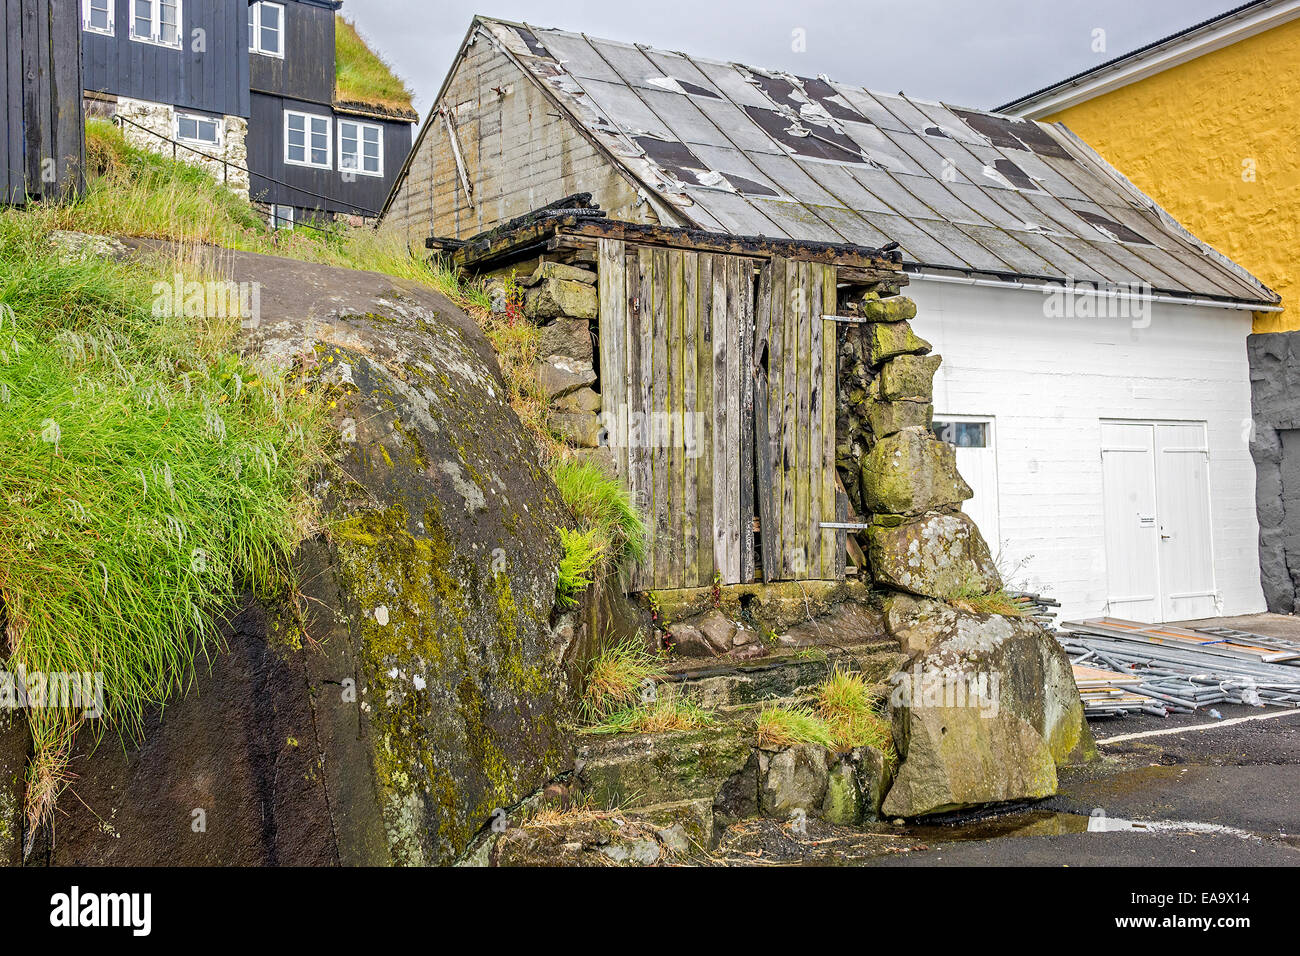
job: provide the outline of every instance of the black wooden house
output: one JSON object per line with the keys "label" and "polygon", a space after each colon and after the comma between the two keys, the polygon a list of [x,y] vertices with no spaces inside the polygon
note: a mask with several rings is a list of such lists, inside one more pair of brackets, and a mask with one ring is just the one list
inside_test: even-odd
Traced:
{"label": "black wooden house", "polygon": [[337,215],[372,216],[381,206],[411,145],[414,112],[406,105],[370,103],[336,87],[337,0],[80,0],[85,94],[88,113],[114,117],[131,143],[201,165],[242,195],[266,206],[273,221],[282,224]]}

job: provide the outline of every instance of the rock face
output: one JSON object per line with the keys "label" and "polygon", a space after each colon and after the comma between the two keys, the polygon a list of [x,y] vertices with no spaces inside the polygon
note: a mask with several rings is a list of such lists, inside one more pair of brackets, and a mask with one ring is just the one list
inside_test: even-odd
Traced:
{"label": "rock face", "polygon": [[1251,334],[1246,341],[1250,365],[1254,427],[1250,447],[1256,473],[1256,499],[1260,530],[1261,582],[1269,611],[1290,614],[1300,610],[1300,499],[1290,478],[1300,467],[1300,334],[1293,332]]}
{"label": "rock face", "polygon": [[956,611],[932,620],[930,647],[897,676],[893,693],[894,735],[903,764],[882,805],[885,816],[913,817],[981,804],[1042,797],[1055,793],[1057,764],[1088,758],[1095,750],[1066,655],[1057,642],[1032,621]]}
{"label": "rock face", "polygon": [[0,709],[0,866],[19,865],[22,854],[22,808],[24,796],[24,778],[28,747],[28,736],[25,725],[17,716]]}
{"label": "rock face", "polygon": [[[124,750],[108,740],[91,755],[74,753],[74,792],[60,801],[60,818],[47,858],[55,863],[180,864],[432,864],[452,861],[499,807],[511,806],[572,766],[573,660],[586,627],[551,625],[562,525],[570,520],[507,399],[492,350],[468,315],[425,287],[383,276],[242,253],[224,254],[235,280],[261,283],[261,317],[246,333],[242,351],[249,360],[305,367],[328,392],[339,443],[314,488],[322,503],[322,531],[299,549],[306,635],[287,616],[250,608],[194,689],[151,718],[144,744]],[[192,830],[195,809],[205,811],[206,831]]]}
{"label": "rock face", "polygon": [[949,598],[966,589],[973,589],[980,593],[990,593],[1001,587],[1001,581],[988,548],[970,518],[962,512],[947,514],[930,514],[919,519],[896,524],[874,524],[868,531],[868,559],[876,581],[891,588],[925,596]]}

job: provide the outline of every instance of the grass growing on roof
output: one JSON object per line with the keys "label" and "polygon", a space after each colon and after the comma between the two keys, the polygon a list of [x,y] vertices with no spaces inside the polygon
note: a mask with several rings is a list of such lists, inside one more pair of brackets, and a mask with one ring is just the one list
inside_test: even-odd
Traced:
{"label": "grass growing on roof", "polygon": [[[33,825],[49,814],[63,783],[67,756],[79,729],[99,735],[109,727],[130,738],[138,733],[145,710],[186,686],[195,659],[215,646],[219,616],[245,587],[267,594],[290,590],[290,554],[313,520],[304,489],[308,472],[320,457],[320,412],[311,396],[300,396],[277,374],[246,365],[233,352],[239,321],[154,314],[154,282],[171,283],[173,270],[190,268],[186,261],[118,263],[104,258],[58,259],[46,240],[47,232],[73,214],[66,206],[0,211],[0,527],[0,654],[8,671],[102,674],[107,721],[86,721],[79,708],[40,707],[26,712],[35,748],[28,775],[27,812]],[[106,215],[106,199],[91,194],[87,217]],[[149,204],[140,213],[161,214]]]}
{"label": "grass growing on roof", "polygon": [[367,45],[351,22],[336,14],[335,29],[335,91],[337,100],[346,103],[359,103],[391,111],[412,112],[412,94],[403,81],[394,74],[391,67]]}
{"label": "grass growing on roof", "polygon": [[666,674],[661,660],[646,650],[643,644],[636,638],[628,638],[601,651],[589,664],[581,706],[582,716],[593,723],[603,721],[619,711],[626,710],[639,704],[647,688],[653,688]]}

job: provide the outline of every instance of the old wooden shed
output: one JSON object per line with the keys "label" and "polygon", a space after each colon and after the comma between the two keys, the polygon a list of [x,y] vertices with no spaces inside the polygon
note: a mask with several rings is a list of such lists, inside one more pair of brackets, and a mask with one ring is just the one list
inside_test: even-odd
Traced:
{"label": "old wooden shed", "polygon": [[632,575],[632,589],[689,587],[782,580],[842,580],[846,575],[848,499],[837,473],[837,351],[840,334],[854,319],[837,315],[841,298],[866,292],[894,294],[905,281],[896,253],[828,243],[756,238],[616,221],[583,206],[589,197],[572,197],[467,241],[429,239],[429,247],[451,252],[457,264],[475,273],[502,272],[539,257],[594,269],[599,318],[592,325],[604,444],[651,527],[651,549]]}

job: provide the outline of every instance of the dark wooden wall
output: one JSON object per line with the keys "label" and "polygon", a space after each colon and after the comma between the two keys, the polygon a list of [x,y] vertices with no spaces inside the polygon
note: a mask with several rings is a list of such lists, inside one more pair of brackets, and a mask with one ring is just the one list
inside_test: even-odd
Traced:
{"label": "dark wooden wall", "polygon": [[[351,182],[346,182],[338,168],[338,116],[328,105],[317,105],[256,92],[252,94],[251,115],[247,140],[248,168],[252,170],[250,196],[255,201],[288,205],[307,210],[313,209],[374,217],[382,207],[398,171],[410,150],[413,124],[405,121],[384,121],[356,116],[359,121],[383,126],[384,132],[384,176],[378,177],[357,175]],[[327,170],[285,164],[283,142],[285,109],[330,117],[334,168]]]}
{"label": "dark wooden wall", "polygon": [[70,0],[0,0],[0,18],[3,22],[5,42],[0,51],[0,106],[4,111],[4,161],[3,195],[7,203],[23,203],[29,197],[51,198],[82,190],[85,145],[80,56],[80,5]]}
{"label": "dark wooden wall", "polygon": [[[129,39],[130,0],[115,0],[115,35],[111,37],[90,31],[82,32],[84,89],[225,115],[248,116],[250,82],[247,31],[248,0],[184,0],[181,21],[183,46],[179,50]],[[196,41],[195,30],[203,30],[202,49]],[[80,8],[78,2],[67,0],[66,5]]]}
{"label": "dark wooden wall", "polygon": [[285,4],[285,58],[280,58],[255,54],[251,55],[251,87],[255,91],[321,104],[332,104],[334,93],[335,32],[335,14],[334,9],[312,3],[289,0]]}

